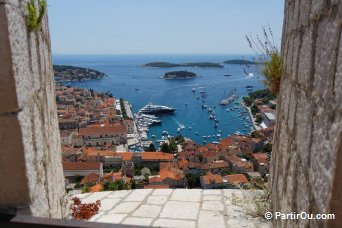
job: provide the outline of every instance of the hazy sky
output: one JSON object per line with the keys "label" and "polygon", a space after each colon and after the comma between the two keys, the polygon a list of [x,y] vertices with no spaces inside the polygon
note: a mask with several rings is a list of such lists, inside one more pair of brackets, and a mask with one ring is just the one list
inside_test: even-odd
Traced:
{"label": "hazy sky", "polygon": [[283,0],[48,0],[49,6],[48,10],[53,54],[60,54],[247,54],[251,52],[245,39],[246,34],[262,34],[262,26],[270,24],[276,40],[280,43],[283,20]]}

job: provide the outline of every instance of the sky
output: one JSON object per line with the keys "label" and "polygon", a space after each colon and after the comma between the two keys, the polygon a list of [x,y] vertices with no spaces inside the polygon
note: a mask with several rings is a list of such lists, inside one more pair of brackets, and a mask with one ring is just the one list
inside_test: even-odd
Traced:
{"label": "sky", "polygon": [[245,38],[246,35],[262,34],[262,26],[271,25],[276,43],[280,47],[280,43],[283,21],[284,0],[278,0],[48,0],[49,23],[53,54],[248,54],[252,53]]}

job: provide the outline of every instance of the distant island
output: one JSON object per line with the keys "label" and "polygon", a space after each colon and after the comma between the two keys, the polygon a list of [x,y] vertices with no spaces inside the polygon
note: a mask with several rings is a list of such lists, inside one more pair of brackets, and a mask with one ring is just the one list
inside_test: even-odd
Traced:
{"label": "distant island", "polygon": [[152,63],[148,63],[141,66],[144,67],[156,67],[161,68],[180,67],[195,67],[212,68],[221,68],[225,67],[221,65],[221,64],[209,62],[194,62],[178,64],[174,63],[164,62],[150,62]]}
{"label": "distant island", "polygon": [[106,76],[106,74],[102,72],[93,69],[87,68],[78,67],[67,65],[53,65],[55,80],[61,82],[76,81],[80,81],[96,79],[101,79]]}
{"label": "distant island", "polygon": [[233,60],[229,60],[222,62],[225,64],[258,64],[258,62],[251,61],[247,60],[239,59],[235,59]]}
{"label": "distant island", "polygon": [[187,71],[171,71],[173,72],[168,72],[164,74],[163,79],[191,79],[197,77],[197,75],[195,73]]}

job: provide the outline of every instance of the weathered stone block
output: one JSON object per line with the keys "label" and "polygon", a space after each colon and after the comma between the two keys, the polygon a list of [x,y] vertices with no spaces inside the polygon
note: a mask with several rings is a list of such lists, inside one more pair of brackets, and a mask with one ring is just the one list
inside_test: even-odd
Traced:
{"label": "weathered stone block", "polygon": [[201,198],[201,196],[202,190],[196,189],[191,190],[193,191],[188,191],[188,189],[175,189],[171,197],[171,200],[180,201],[186,201],[199,202]]}
{"label": "weathered stone block", "polygon": [[168,201],[164,207],[160,215],[160,218],[164,218],[183,219],[189,219],[196,220],[199,210],[200,204],[196,202],[184,202],[172,201]]}

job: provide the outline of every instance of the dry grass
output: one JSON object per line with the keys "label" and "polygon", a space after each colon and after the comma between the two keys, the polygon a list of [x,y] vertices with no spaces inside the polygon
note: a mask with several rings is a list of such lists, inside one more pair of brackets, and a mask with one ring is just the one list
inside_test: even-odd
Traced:
{"label": "dry grass", "polygon": [[242,190],[242,194],[243,194],[242,198],[238,197],[237,197],[235,193],[232,193],[232,204],[236,206],[239,206],[245,209],[247,214],[248,214],[254,217],[259,217],[264,218],[265,213],[270,211],[270,194],[267,190],[264,183],[262,182],[257,182],[259,183],[255,183],[255,187],[250,188],[248,191],[244,190],[243,189],[241,185],[236,185],[238,188]]}

